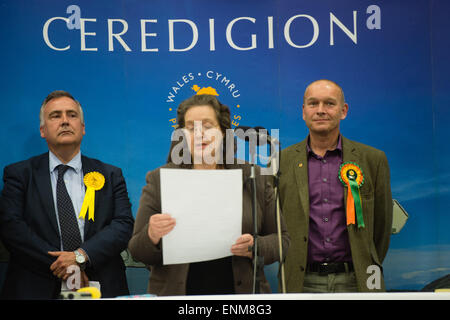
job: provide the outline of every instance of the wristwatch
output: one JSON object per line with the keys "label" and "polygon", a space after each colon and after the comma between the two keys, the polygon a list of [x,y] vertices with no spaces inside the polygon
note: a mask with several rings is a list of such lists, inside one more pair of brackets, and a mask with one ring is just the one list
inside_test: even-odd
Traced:
{"label": "wristwatch", "polygon": [[84,272],[86,265],[86,259],[84,255],[78,250],[75,250],[74,253],[75,253],[76,261],[79,266],[82,272],[83,270]]}

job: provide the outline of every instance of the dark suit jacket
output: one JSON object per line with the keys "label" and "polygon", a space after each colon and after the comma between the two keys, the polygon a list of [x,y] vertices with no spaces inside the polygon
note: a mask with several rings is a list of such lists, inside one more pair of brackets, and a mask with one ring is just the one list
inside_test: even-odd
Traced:
{"label": "dark suit jacket", "polygon": [[[8,299],[48,299],[57,298],[62,283],[50,272],[50,265],[56,260],[46,252],[51,251],[60,251],[60,241],[52,193],[49,168],[49,152],[5,167],[3,176],[4,184],[0,199],[0,235],[10,254],[10,261],[1,296]],[[85,219],[84,242],[81,246],[89,256],[90,260],[86,273],[91,281],[99,281],[101,285],[102,297],[111,297],[128,294],[128,289],[123,261],[120,254],[126,247],[131,235],[134,221],[124,179],[120,169],[93,159],[82,156],[82,166],[83,174],[93,171],[99,172],[105,176],[105,186],[95,194],[95,221]]]}
{"label": "dark suit jacket", "polygon": [[[184,295],[186,291],[186,283],[190,264],[162,265],[162,250],[160,244],[154,245],[148,236],[148,224],[150,216],[161,212],[160,181],[160,168],[148,173],[146,178],[147,184],[143,189],[132,238],[129,244],[129,249],[134,259],[143,262],[151,268],[148,292],[158,295]],[[257,194],[258,234],[258,244],[260,255],[264,256],[264,264],[270,264],[279,260],[277,229],[275,215],[275,203],[273,187],[270,181],[272,177],[260,175],[257,169]],[[238,256],[232,256],[232,266],[234,278],[235,293],[252,293],[253,275],[252,259]],[[250,175],[250,165],[227,165],[227,169],[243,169],[243,210],[242,233],[253,234],[252,202],[250,181],[248,179]],[[283,253],[286,253],[289,245],[289,239],[283,219],[281,225]],[[271,293],[270,286],[262,271],[262,277],[260,288],[260,293]],[[173,164],[167,164],[161,168],[181,168]]]}
{"label": "dark suit jacket", "polygon": [[[351,161],[357,163],[362,169],[364,176],[364,183],[360,190],[365,228],[358,229],[356,225],[347,226],[353,262],[359,291],[367,291],[372,292],[385,290],[384,281],[381,274],[380,289],[368,289],[367,280],[374,272],[367,272],[368,266],[373,265],[379,266],[380,270],[388,249],[392,225],[392,214],[393,208],[390,185],[390,176],[388,163],[385,154],[381,151],[366,145],[342,137],[343,157],[343,162]],[[281,205],[291,239],[291,246],[287,256],[285,265],[287,292],[302,292],[305,271],[307,260],[309,213],[308,165],[306,147],[307,139],[282,151],[280,168],[281,172],[280,189]],[[345,208],[346,204],[347,187],[345,187],[344,198]]]}

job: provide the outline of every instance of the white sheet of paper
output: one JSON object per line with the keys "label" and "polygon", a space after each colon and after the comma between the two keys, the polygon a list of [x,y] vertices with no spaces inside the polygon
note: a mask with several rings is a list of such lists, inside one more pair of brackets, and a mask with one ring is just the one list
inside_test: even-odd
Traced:
{"label": "white sheet of paper", "polygon": [[231,256],[231,247],[242,234],[242,169],[217,170],[161,169],[160,173],[161,185],[161,205],[162,213],[167,213],[176,219],[176,225],[173,230],[162,239],[163,265],[206,261]]}

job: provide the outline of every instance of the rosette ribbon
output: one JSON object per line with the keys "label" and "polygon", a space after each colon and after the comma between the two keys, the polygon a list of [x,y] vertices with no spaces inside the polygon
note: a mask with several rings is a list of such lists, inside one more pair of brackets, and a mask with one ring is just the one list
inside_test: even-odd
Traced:
{"label": "rosette ribbon", "polygon": [[342,183],[347,186],[347,206],[346,210],[347,216],[347,225],[355,224],[355,219],[359,228],[365,227],[363,217],[362,204],[362,200],[360,194],[360,188],[364,182],[364,176],[362,170],[356,163],[352,162],[346,162],[341,165],[339,172],[339,178]]}
{"label": "rosette ribbon", "polygon": [[84,177],[84,183],[87,189],[86,190],[85,195],[79,217],[85,219],[86,213],[89,211],[88,219],[94,221],[95,209],[95,192],[103,188],[105,182],[105,178],[101,173],[97,172],[88,172]]}

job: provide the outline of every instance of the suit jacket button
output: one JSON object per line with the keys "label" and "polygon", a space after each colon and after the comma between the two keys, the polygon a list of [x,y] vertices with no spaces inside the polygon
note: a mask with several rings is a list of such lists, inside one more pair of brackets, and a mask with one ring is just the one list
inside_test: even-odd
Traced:
{"label": "suit jacket button", "polygon": [[307,237],[306,236],[303,238],[305,243],[306,241],[307,243]]}
{"label": "suit jacket button", "polygon": [[303,266],[300,266],[300,270],[302,273],[305,269]]}
{"label": "suit jacket button", "polygon": [[238,280],[237,283],[238,286],[242,285],[242,281]]}

